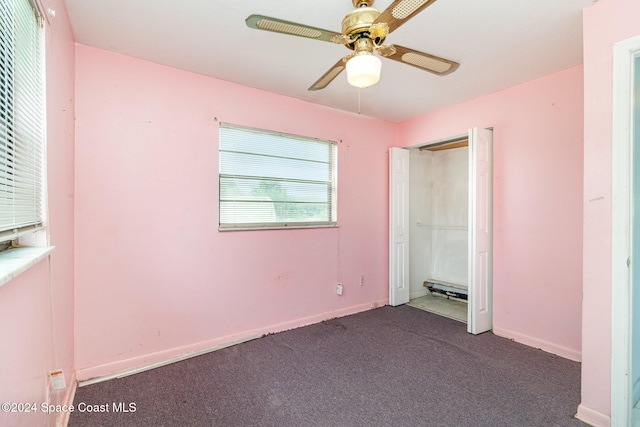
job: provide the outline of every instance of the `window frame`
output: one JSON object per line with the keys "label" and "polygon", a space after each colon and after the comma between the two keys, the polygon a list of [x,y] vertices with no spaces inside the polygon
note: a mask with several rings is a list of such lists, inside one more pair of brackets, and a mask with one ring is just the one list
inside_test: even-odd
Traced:
{"label": "window frame", "polygon": [[[271,230],[290,229],[333,228],[338,226],[337,217],[338,182],[338,143],[335,141],[305,136],[238,125],[220,121],[219,128],[218,159],[218,231]],[[225,128],[279,138],[322,144],[326,144],[331,151],[329,156],[330,160],[328,164],[330,181],[326,181],[330,189],[330,194],[327,199],[327,205],[330,221],[286,221],[264,222],[222,222],[222,179],[227,178],[242,177],[242,175],[222,173],[221,156],[223,142],[223,133]],[[264,176],[270,181],[289,182],[296,182],[296,180],[279,177]],[[267,157],[270,155],[258,154]]]}
{"label": "window frame", "polygon": [[[6,88],[11,87],[10,92],[5,92],[7,101],[2,104],[7,107],[7,115],[3,121],[6,132],[3,137],[5,165],[2,169],[5,182],[2,186],[11,197],[4,199],[3,215],[14,211],[11,207],[16,199],[24,198],[27,193],[12,191],[14,185],[23,186],[25,174],[30,175],[29,181],[32,186],[31,217],[28,221],[7,221],[0,231],[0,246],[13,241],[12,245],[29,244],[47,244],[42,239],[47,213],[46,141],[46,77],[44,16],[36,0],[20,0],[24,4],[4,5],[13,15],[14,25],[9,31],[13,31],[11,51],[4,51],[5,63],[13,69],[5,74],[11,78],[11,82],[0,84]],[[17,79],[25,79],[25,71],[16,71],[16,62],[19,55],[32,74],[29,79],[26,88],[15,83]],[[33,15],[33,20],[29,26],[18,29],[18,25],[24,25],[27,21],[21,21],[26,17],[20,9],[29,6]],[[19,113],[27,111],[34,118],[32,122],[19,123]],[[21,41],[17,39],[16,32],[28,30],[30,39]],[[30,157],[25,162],[25,146]],[[23,157],[17,162],[16,151]],[[23,45],[34,43],[29,49]],[[25,103],[19,110],[16,106]],[[31,55],[25,57],[25,51]],[[28,136],[23,135],[27,129]],[[7,44],[6,40],[1,44]]]}

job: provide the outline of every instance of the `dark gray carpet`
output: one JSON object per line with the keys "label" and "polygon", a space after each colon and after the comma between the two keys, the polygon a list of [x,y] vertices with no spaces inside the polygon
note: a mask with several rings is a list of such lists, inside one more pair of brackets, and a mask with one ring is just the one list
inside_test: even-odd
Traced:
{"label": "dark gray carpet", "polygon": [[[531,426],[540,427],[585,425],[573,417],[580,400],[580,364],[487,333],[477,336],[467,334],[465,324],[406,306],[393,308],[389,306],[276,334],[136,375],[78,388],[74,404],[108,405],[110,413],[72,412],[69,426],[403,426]],[[113,413],[113,402],[135,403],[135,412]]]}

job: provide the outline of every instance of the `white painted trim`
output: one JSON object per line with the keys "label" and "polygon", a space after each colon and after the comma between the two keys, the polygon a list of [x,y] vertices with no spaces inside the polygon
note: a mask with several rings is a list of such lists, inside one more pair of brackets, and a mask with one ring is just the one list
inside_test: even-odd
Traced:
{"label": "white painted trim", "polygon": [[143,355],[128,359],[111,362],[107,364],[78,369],[76,373],[80,386],[84,386],[145,371],[204,354],[254,339],[266,334],[279,332],[320,322],[325,320],[357,313],[380,307],[388,304],[388,298],[358,305],[334,310],[303,318],[259,328],[190,345],[173,348],[150,354]]}
{"label": "white painted trim", "polygon": [[[66,405],[68,406],[73,404],[74,399],[78,384],[76,380],[76,376],[75,372],[73,372],[63,400],[60,405]],[[59,412],[56,421],[56,427],[66,427],[68,424],[71,412],[67,411]]]}
{"label": "white painted trim", "polygon": [[631,305],[632,297],[630,271],[627,265],[627,260],[631,255],[632,242],[631,235],[632,163],[633,154],[632,147],[632,118],[633,56],[640,51],[640,36],[613,44],[613,123],[612,146],[612,307],[611,406],[611,422],[613,426],[628,426],[632,420],[630,399],[632,390],[631,377]]}
{"label": "white painted trim", "polygon": [[24,272],[47,257],[56,248],[52,246],[37,246],[35,247],[21,247],[10,249],[0,253],[0,286],[5,284],[20,274]]}
{"label": "white painted trim", "polygon": [[391,146],[389,152],[389,302],[393,307],[410,302],[410,242],[411,238],[409,217],[410,207],[410,150]]}
{"label": "white painted trim", "polygon": [[595,427],[608,427],[612,425],[611,420],[609,416],[593,409],[580,404],[577,411],[576,418]]}
{"label": "white painted trim", "polygon": [[102,376],[79,382],[79,386],[82,387],[118,378],[122,378],[157,368],[205,354],[225,348],[253,340],[260,337],[260,335],[251,335],[243,338],[227,342],[211,347],[193,351],[176,356],[157,362],[135,368],[122,371],[109,375]]}
{"label": "white painted trim", "polygon": [[494,326],[493,331],[494,334],[501,337],[511,339],[519,343],[524,344],[573,361],[580,362],[581,360],[581,352],[567,347],[562,346],[527,335]]}
{"label": "white painted trim", "polygon": [[425,296],[429,294],[429,291],[425,288],[419,290],[410,292],[410,300],[413,299],[419,298]]}
{"label": "white painted trim", "polygon": [[493,222],[494,218],[493,205],[493,128],[476,128],[469,129],[468,138],[469,144],[468,157],[469,184],[468,199],[468,295],[467,332],[474,334],[479,334],[493,329]]}

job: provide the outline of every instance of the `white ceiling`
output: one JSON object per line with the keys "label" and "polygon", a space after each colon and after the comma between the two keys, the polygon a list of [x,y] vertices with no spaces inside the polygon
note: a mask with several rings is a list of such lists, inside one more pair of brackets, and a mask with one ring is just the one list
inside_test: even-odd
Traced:
{"label": "white ceiling", "polygon": [[[387,37],[386,43],[397,44],[459,62],[461,68],[447,76],[437,76],[404,64],[384,59],[380,83],[367,89],[357,89],[348,85],[344,72],[322,91],[310,92],[306,89],[350,50],[341,45],[251,29],[245,25],[245,18],[251,14],[260,14],[334,31],[340,32],[342,17],[354,8],[351,0],[320,0],[316,2],[296,0],[66,0],[77,42],[142,59],[339,109],[396,122],[410,119],[435,110],[496,91],[582,63],[582,9],[595,0],[438,0]],[[375,0],[374,7],[383,11],[393,0]]]}

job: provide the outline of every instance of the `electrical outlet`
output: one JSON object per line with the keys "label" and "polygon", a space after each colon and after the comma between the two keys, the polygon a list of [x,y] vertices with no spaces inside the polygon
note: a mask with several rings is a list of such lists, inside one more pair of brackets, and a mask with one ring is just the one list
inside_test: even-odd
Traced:
{"label": "electrical outlet", "polygon": [[364,286],[365,284],[365,279],[364,275],[360,275],[359,282],[360,286]]}
{"label": "electrical outlet", "polygon": [[343,293],[343,285],[340,283],[338,283],[336,289],[336,293],[341,296]]}
{"label": "electrical outlet", "polygon": [[65,389],[66,387],[66,383],[63,371],[60,369],[57,370],[49,372],[49,376],[51,388],[54,390],[58,390]]}

